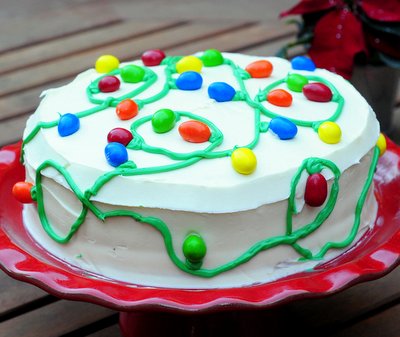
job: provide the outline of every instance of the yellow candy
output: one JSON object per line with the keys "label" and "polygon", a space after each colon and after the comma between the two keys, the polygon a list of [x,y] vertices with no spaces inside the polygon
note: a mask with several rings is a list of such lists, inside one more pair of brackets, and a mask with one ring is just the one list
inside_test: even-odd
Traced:
{"label": "yellow candy", "polygon": [[188,71],[194,71],[200,73],[203,65],[202,61],[197,57],[193,56],[185,56],[176,63],[176,70],[178,73],[182,73]]}
{"label": "yellow candy", "polygon": [[95,66],[96,71],[99,73],[108,73],[118,68],[120,63],[118,59],[115,56],[111,55],[101,55],[97,60]]}
{"label": "yellow candy", "polygon": [[235,170],[239,173],[246,175],[251,174],[255,170],[257,165],[257,161],[256,157],[254,153],[251,149],[245,148],[239,148],[235,150],[234,150],[231,156],[232,165]]}
{"label": "yellow candy", "polygon": [[335,144],[341,141],[341,130],[338,124],[334,123],[336,122],[326,121],[328,122],[324,122],[319,126],[318,130],[318,134],[321,140],[326,143],[331,144]]}
{"label": "yellow candy", "polygon": [[380,134],[376,144],[380,151],[380,156],[382,156],[385,152],[387,148],[387,145],[385,136],[381,133]]}

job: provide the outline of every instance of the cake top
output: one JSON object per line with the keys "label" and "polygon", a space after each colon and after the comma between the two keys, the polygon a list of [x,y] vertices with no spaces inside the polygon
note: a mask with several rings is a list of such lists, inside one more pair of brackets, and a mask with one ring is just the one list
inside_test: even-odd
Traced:
{"label": "cake top", "polygon": [[[341,171],[358,162],[375,145],[379,135],[379,125],[371,108],[351,84],[339,76],[322,69],[316,69],[309,58],[299,57],[289,61],[274,57],[262,57],[227,53],[211,50],[184,57],[166,57],[159,49],[144,54],[142,59],[122,64],[113,56],[105,55],[98,59],[95,69],[88,69],[67,86],[46,91],[43,99],[35,114],[29,119],[24,135],[24,155],[29,175],[33,178],[33,170],[43,169],[42,174],[51,177],[72,190],[90,191],[91,200],[120,205],[164,208],[197,212],[220,213],[253,209],[265,204],[289,198],[293,175],[306,158],[316,157],[333,161]],[[327,180],[333,176],[327,169],[324,175]]]}

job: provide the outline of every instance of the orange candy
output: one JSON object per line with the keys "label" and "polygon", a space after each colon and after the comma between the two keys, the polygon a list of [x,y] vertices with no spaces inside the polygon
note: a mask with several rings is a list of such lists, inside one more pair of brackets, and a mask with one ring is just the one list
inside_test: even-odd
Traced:
{"label": "orange candy", "polygon": [[269,61],[265,60],[258,60],[260,61],[255,61],[249,64],[245,69],[251,76],[253,78],[262,78],[269,77],[271,74],[273,69],[273,65]]}
{"label": "orange candy", "polygon": [[116,108],[116,113],[118,117],[122,120],[128,120],[134,117],[138,114],[138,105],[134,101],[130,99],[125,99],[127,100],[124,100],[119,103],[118,104]]}
{"label": "orange candy", "polygon": [[292,104],[292,100],[293,100],[292,96],[290,93],[283,89],[277,89],[270,91],[267,96],[267,101],[272,104],[277,106],[284,107],[288,107]]}
{"label": "orange candy", "polygon": [[208,141],[211,135],[211,132],[208,126],[200,121],[191,120],[189,121],[183,122],[179,127],[179,132],[183,139],[187,141],[187,142],[196,143],[202,143]]}
{"label": "orange candy", "polygon": [[31,190],[33,186],[31,183],[22,181],[14,184],[12,191],[13,196],[20,202],[23,203],[32,203],[33,201],[32,197],[31,196]]}

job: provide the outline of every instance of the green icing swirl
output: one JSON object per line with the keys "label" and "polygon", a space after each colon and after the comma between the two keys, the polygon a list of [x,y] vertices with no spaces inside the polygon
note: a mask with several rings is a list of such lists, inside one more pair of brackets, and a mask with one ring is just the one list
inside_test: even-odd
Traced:
{"label": "green icing swirl", "polygon": [[[306,158],[292,179],[286,217],[286,231],[285,235],[266,238],[256,243],[232,261],[212,269],[194,269],[177,255],[174,249],[172,235],[167,224],[157,217],[146,217],[133,211],[123,210],[103,211],[90,200],[104,185],[117,176],[131,176],[161,173],[184,168],[195,164],[201,160],[230,156],[235,148],[240,147],[255,148],[259,141],[260,135],[269,131],[269,122],[261,121],[261,114],[271,119],[280,116],[263,105],[269,92],[286,81],[286,77],[274,82],[261,91],[252,99],[247,91],[244,81],[250,78],[249,74],[229,59],[224,59],[224,65],[230,67],[240,87],[235,96],[233,101],[245,101],[254,111],[254,139],[248,144],[234,147],[233,149],[217,150],[223,142],[223,135],[216,125],[205,118],[186,111],[174,111],[178,120],[183,117],[201,121],[210,127],[211,137],[205,149],[186,153],[180,153],[147,144],[143,137],[138,132],[141,126],[151,120],[152,116],[143,117],[134,121],[131,126],[131,131],[134,136],[133,140],[127,146],[129,150],[160,154],[168,157],[177,162],[166,165],[140,168],[134,162],[129,161],[98,177],[93,186],[85,191],[81,191],[67,170],[55,161],[49,160],[42,163],[36,171],[36,185],[32,191],[32,195],[37,202],[39,216],[44,229],[52,239],[59,243],[64,244],[68,242],[84,222],[89,211],[102,221],[119,216],[129,217],[138,222],[150,225],[162,235],[167,253],[175,265],[183,271],[198,276],[208,278],[232,269],[248,261],[260,252],[281,245],[291,245],[303,259],[321,259],[329,249],[346,247],[354,240],[359,228],[361,213],[373,176],[379,155],[379,149],[375,149],[369,173],[356,207],[354,224],[347,238],[341,242],[327,242],[316,255],[299,245],[297,241],[307,236],[321,226],[334,209],[339,189],[340,171],[334,163],[328,160],[319,158]],[[46,214],[43,196],[42,179],[42,171],[48,168],[52,168],[58,171],[65,179],[70,188],[82,205],[82,211],[65,236],[59,235],[51,225]],[[296,188],[304,171],[310,174],[319,172],[323,169],[328,169],[333,173],[334,179],[328,199],[313,221],[293,231],[292,224],[294,215],[298,214],[295,203]],[[142,85],[128,93],[118,97],[109,97],[105,99],[95,98],[98,93],[98,83],[104,76],[120,74],[120,68],[95,80],[87,87],[86,92],[89,101],[98,106],[76,113],[80,119],[110,107],[114,107],[124,99],[133,98],[144,92],[157,81],[157,75],[150,69],[145,67],[145,76]],[[176,73],[175,64],[181,57],[166,57],[162,63],[165,67],[166,82],[160,92],[148,98],[135,100],[140,109],[166,96],[170,90],[177,89],[172,75]],[[344,99],[335,87],[327,81],[317,76],[305,76],[310,80],[321,82],[327,85],[333,92],[332,102],[338,103],[334,114],[326,120],[306,121],[287,118],[299,126],[312,128],[316,132],[321,122],[337,120],[343,109]],[[33,139],[41,129],[57,127],[59,120],[47,122],[39,122],[26,137],[23,142],[23,147]]]}

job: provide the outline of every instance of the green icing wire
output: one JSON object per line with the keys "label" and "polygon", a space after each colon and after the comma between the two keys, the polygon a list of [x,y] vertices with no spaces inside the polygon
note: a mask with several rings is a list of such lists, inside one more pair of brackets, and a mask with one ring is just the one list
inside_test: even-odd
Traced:
{"label": "green icing wire", "polygon": [[[67,243],[83,223],[89,211],[101,220],[118,216],[129,217],[138,222],[148,224],[160,232],[163,238],[167,253],[175,265],[183,271],[198,276],[208,278],[232,269],[248,261],[260,252],[281,245],[290,245],[305,259],[321,259],[329,249],[346,247],[354,240],[359,228],[361,213],[373,176],[379,155],[379,149],[375,148],[370,170],[355,210],[355,219],[351,231],[346,239],[340,242],[329,242],[316,254],[300,246],[297,241],[307,236],[321,226],[334,209],[339,189],[340,171],[334,163],[328,160],[319,158],[306,158],[292,179],[286,217],[286,235],[267,238],[256,243],[235,259],[216,268],[195,270],[178,256],[174,249],[172,236],[167,224],[157,217],[146,217],[136,212],[125,210],[102,211],[90,199],[98,193],[104,185],[117,176],[133,176],[166,172],[190,166],[205,158],[209,159],[230,156],[234,149],[215,151],[223,143],[223,135],[216,125],[204,117],[183,111],[175,111],[177,121],[181,116],[200,121],[209,126],[211,130],[210,144],[204,149],[187,153],[180,153],[147,144],[138,131],[141,125],[150,121],[153,116],[148,116],[135,120],[130,127],[134,138],[126,147],[132,150],[139,150],[167,156],[177,162],[171,164],[153,167],[138,168],[134,162],[129,161],[98,177],[92,187],[82,192],[66,169],[55,161],[47,160],[40,165],[36,172],[36,184],[32,191],[32,195],[37,202],[38,212],[44,229],[52,239],[61,244]],[[42,182],[42,170],[52,168],[58,171],[65,179],[70,188],[82,204],[82,211],[65,236],[61,236],[54,230],[47,217],[44,204]],[[302,174],[305,170],[309,175],[323,170],[328,169],[333,173],[334,179],[327,202],[317,215],[314,221],[294,231],[292,227],[293,216],[297,214],[295,199],[296,190]],[[239,84],[240,90],[236,94],[233,100],[246,102],[254,111],[254,138],[249,144],[242,146],[252,149],[257,145],[261,134],[269,131],[269,122],[261,122],[261,115],[271,118],[280,116],[266,108],[263,104],[269,92],[286,81],[286,78],[274,82],[258,93],[254,99],[249,96],[244,81],[250,78],[249,74],[229,59],[224,59],[224,65],[231,67],[233,73]],[[116,98],[98,99],[95,95],[99,93],[98,84],[102,77],[121,73],[119,68],[95,80],[87,87],[86,92],[89,101],[98,106],[75,114],[81,119],[110,107],[114,107],[124,99],[133,98],[146,90],[157,81],[157,75],[150,69],[145,67],[145,76],[142,85],[128,93]],[[182,56],[164,58],[162,63],[165,67],[166,82],[160,92],[146,99],[136,99],[139,109],[166,96],[170,90],[177,89],[172,75],[176,73],[175,64]],[[322,122],[337,120],[343,110],[344,99],[331,83],[317,76],[304,76],[310,80],[322,82],[333,91],[332,101],[337,103],[337,107],[333,115],[326,120],[309,121],[287,118],[298,126],[311,127],[316,131]],[[48,122],[39,122],[26,137],[23,142],[23,147],[33,139],[41,129],[57,127],[59,120]]]}

